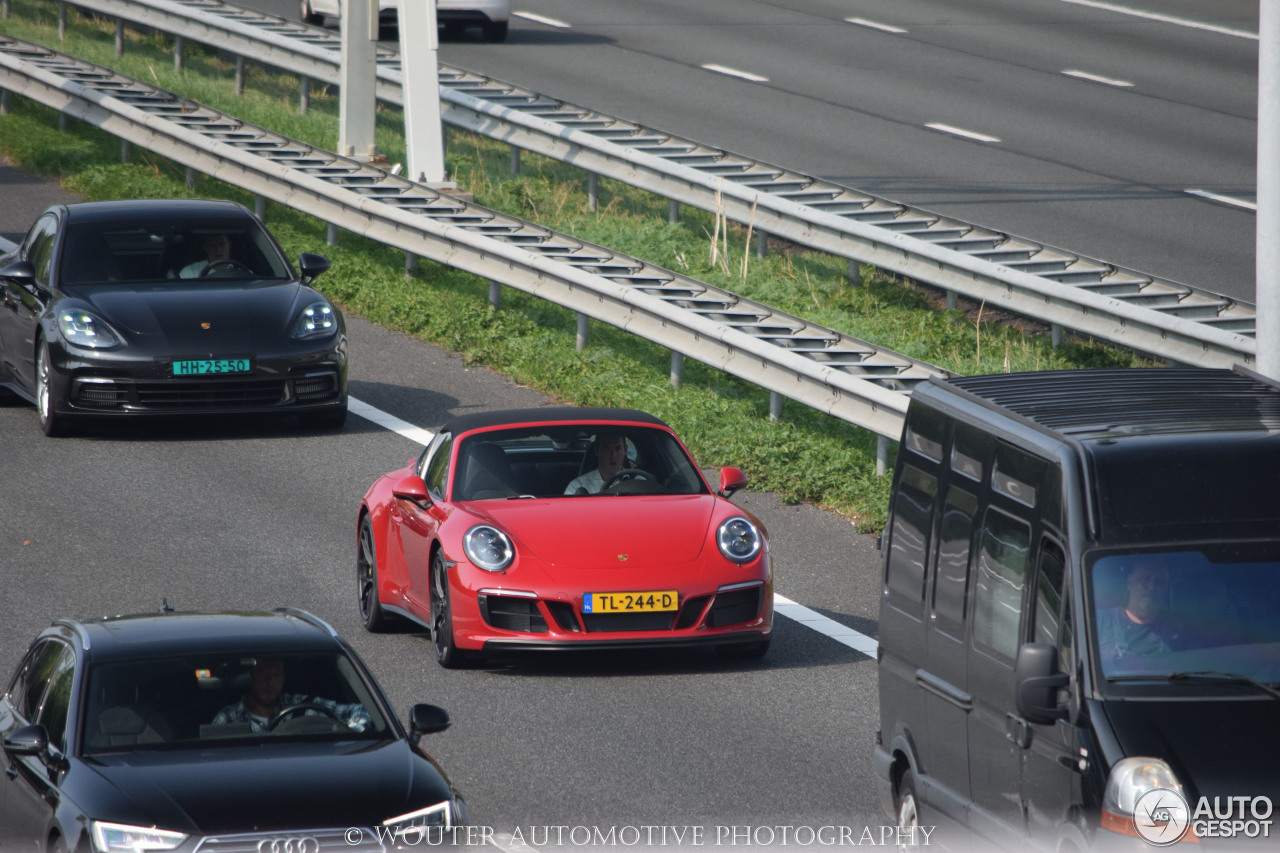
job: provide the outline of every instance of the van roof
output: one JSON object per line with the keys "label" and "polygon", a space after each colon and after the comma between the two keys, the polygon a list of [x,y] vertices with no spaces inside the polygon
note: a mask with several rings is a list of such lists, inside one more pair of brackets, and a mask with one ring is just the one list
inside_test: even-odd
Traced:
{"label": "van roof", "polygon": [[1248,371],[1204,368],[1135,368],[1125,369],[1048,371],[934,379],[930,381],[957,389],[1060,434],[1081,440],[1130,435],[1169,435],[1199,433],[1280,430],[1280,386]]}

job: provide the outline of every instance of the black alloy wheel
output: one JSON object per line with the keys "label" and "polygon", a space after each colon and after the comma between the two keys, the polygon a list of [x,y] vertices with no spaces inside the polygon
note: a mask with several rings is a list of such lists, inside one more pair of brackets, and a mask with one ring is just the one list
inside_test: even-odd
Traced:
{"label": "black alloy wheel", "polygon": [[357,577],[360,613],[363,625],[368,631],[376,633],[384,631],[391,627],[391,619],[383,610],[379,601],[378,586],[378,572],[375,542],[370,516],[366,514],[361,521],[358,536],[357,563]]}
{"label": "black alloy wheel", "polygon": [[450,606],[447,574],[441,552],[437,551],[432,559],[431,572],[431,631],[433,644],[437,661],[443,667],[453,669],[463,665],[465,653],[455,645]]}

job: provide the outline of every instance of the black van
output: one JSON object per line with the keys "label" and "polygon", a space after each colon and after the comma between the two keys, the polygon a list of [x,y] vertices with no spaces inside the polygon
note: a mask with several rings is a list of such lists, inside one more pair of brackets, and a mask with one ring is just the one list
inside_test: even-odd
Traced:
{"label": "black van", "polygon": [[1280,721],[1280,385],[1240,369],[1153,368],[1026,373],[931,380],[913,392],[900,445],[885,536],[878,656],[880,719],[873,760],[884,805],[901,827],[933,827],[928,843],[965,849],[1134,850],[1194,840],[1200,850],[1280,845]]}

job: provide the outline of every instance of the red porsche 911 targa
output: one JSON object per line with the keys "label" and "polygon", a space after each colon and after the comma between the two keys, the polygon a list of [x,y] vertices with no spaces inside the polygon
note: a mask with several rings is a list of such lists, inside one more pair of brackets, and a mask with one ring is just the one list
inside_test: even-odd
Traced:
{"label": "red porsche 911 targa", "polygon": [[547,648],[634,648],[670,645],[712,645],[729,656],[757,657],[767,652],[772,630],[772,578],[766,530],[758,520],[727,499],[748,482],[736,467],[721,469],[719,491],[713,491],[672,429],[654,416],[636,410],[544,408],[465,415],[445,424],[417,460],[378,479],[363,498],[358,517],[357,571],[360,612],[366,628],[377,632],[401,616],[430,628],[437,660],[445,667],[459,666],[469,658],[500,651]]}

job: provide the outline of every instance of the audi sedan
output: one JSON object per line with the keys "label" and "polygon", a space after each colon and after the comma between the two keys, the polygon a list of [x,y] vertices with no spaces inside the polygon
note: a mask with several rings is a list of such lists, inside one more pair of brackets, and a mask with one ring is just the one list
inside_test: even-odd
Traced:
{"label": "audi sedan", "polygon": [[192,414],[293,413],[309,425],[338,428],[347,414],[347,346],[343,314],[312,285],[330,265],[321,255],[301,253],[297,273],[263,224],[240,204],[209,200],[138,200],[56,205],[39,217],[20,246],[0,258],[0,386],[35,403],[41,428],[48,435],[64,434],[83,419]]}
{"label": "audi sedan", "polygon": [[453,842],[466,820],[464,803],[437,763],[418,745],[422,735],[447,728],[449,715],[435,705],[413,705],[406,731],[367,668],[330,626],[306,612],[284,608],[271,612],[175,613],[166,609],[158,613],[80,621],[58,620],[34,639],[0,698],[0,722],[6,775],[0,778],[0,848],[41,853],[166,851],[224,853],[376,853],[420,843],[430,847]]}
{"label": "audi sedan", "polygon": [[418,459],[378,479],[365,495],[356,518],[358,602],[365,627],[376,632],[407,618],[429,629],[438,663],[451,668],[488,653],[533,649],[627,648],[708,645],[734,656],[762,656],[769,647],[772,625],[772,578],[766,530],[758,520],[728,499],[748,481],[738,468],[724,467],[714,491],[672,429],[654,416],[636,410],[551,408],[466,415],[445,423]]}

